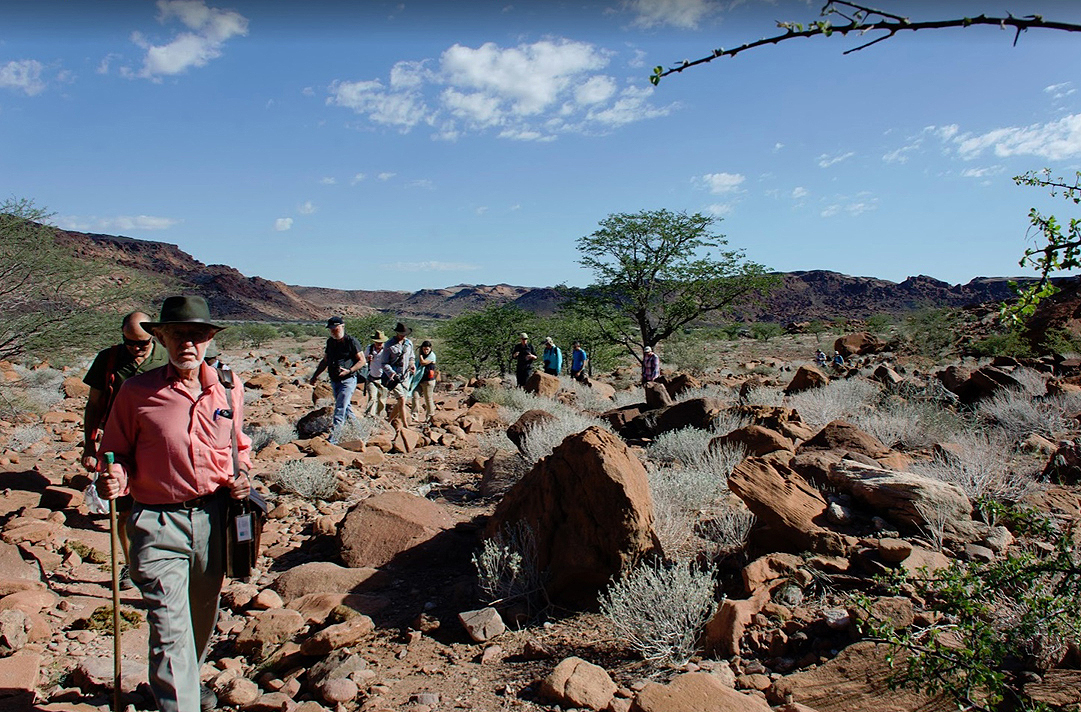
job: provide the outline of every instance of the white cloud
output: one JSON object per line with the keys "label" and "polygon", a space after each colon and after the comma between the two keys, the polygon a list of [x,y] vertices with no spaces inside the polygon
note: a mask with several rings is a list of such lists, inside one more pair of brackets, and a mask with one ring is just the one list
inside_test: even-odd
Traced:
{"label": "white cloud", "polygon": [[398,271],[411,272],[446,271],[469,271],[479,269],[479,265],[464,263],[433,261],[423,261],[421,262],[399,262],[384,264],[380,265],[380,268]]}
{"label": "white cloud", "polygon": [[959,133],[959,126],[955,124],[938,127],[932,126],[926,128],[925,131],[930,133],[944,140],[950,140]]}
{"label": "white cloud", "polygon": [[350,185],[354,186],[358,183],[366,179],[366,174],[362,173],[356,173],[350,181]]}
{"label": "white cloud", "polygon": [[633,57],[628,62],[628,66],[636,69],[641,68],[646,66],[646,58],[649,54],[645,51],[640,49],[635,49]]}
{"label": "white cloud", "polygon": [[679,105],[673,104],[663,107],[656,107],[649,104],[648,99],[653,95],[653,88],[629,86],[623,90],[618,100],[611,106],[602,110],[593,110],[588,113],[587,118],[610,126],[618,126],[644,119],[667,115]]}
{"label": "white cloud", "polygon": [[409,182],[408,186],[411,187],[425,189],[430,190],[434,190],[435,187],[433,181],[429,179],[416,179]]}
{"label": "white cloud", "polygon": [[311,97],[315,97],[315,91],[313,87],[304,87],[301,92],[303,96]]}
{"label": "white cloud", "polygon": [[1043,91],[1049,94],[1056,100],[1064,98],[1072,94],[1076,91],[1072,86],[1072,82],[1066,82],[1055,84],[1045,87]]}
{"label": "white cloud", "polygon": [[791,197],[797,200],[807,197],[809,195],[809,191],[805,188],[800,186],[792,190]]}
{"label": "white cloud", "polygon": [[319,182],[323,185],[334,185],[337,183],[337,179],[333,177],[322,177]]}
{"label": "white cloud", "polygon": [[34,96],[44,91],[46,85],[41,76],[44,66],[40,61],[29,59],[31,60],[10,61],[0,68],[0,88],[20,90],[29,96]]}
{"label": "white cloud", "polygon": [[376,176],[378,180],[382,181],[386,181],[396,176],[397,174],[393,172],[381,172]]}
{"label": "white cloud", "polygon": [[615,78],[603,72],[614,53],[588,43],[556,38],[504,48],[490,41],[475,48],[456,44],[445,50],[438,59],[395,63],[387,79],[337,80],[328,87],[327,105],[347,108],[366,117],[370,122],[406,133],[423,124],[434,128],[433,138],[454,141],[467,132],[493,132],[500,137],[515,140],[549,141],[562,133],[604,132],[625,124],[667,114],[677,105],[653,106],[653,87],[628,86],[620,90]]}
{"label": "white cloud", "polygon": [[583,105],[591,105],[607,101],[616,91],[615,81],[610,77],[599,75],[590,78],[584,83],[577,87],[574,92],[577,103]]}
{"label": "white cloud", "polygon": [[358,113],[367,115],[370,120],[376,123],[397,128],[403,133],[407,132],[422,121],[430,121],[431,113],[419,92],[409,91],[394,91],[387,88],[378,80],[353,82],[333,82],[329,89],[331,96],[326,100],[327,105],[349,108]]}
{"label": "white cloud", "polygon": [[179,219],[144,215],[137,216],[91,217],[66,216],[57,219],[57,225],[65,229],[71,230],[108,233],[123,231],[149,231],[166,230],[180,223]]}
{"label": "white cloud", "polygon": [[180,74],[193,67],[202,67],[221,56],[224,44],[233,37],[248,35],[248,19],[235,11],[208,7],[203,0],[157,0],[159,22],[164,23],[176,19],[189,30],[181,32],[165,45],[154,45],[140,33],[133,33],[132,41],[146,50],[143,66],[136,76],[158,81],[163,77]]}
{"label": "white cloud", "polygon": [[772,150],[774,154],[778,152],[784,148],[784,144],[780,142],[776,142]]}
{"label": "white cloud", "polygon": [[903,164],[907,162],[909,158],[909,154],[919,149],[922,144],[922,139],[916,139],[914,142],[883,154],[882,160],[888,163],[899,163]]}
{"label": "white cloud", "polygon": [[820,155],[818,159],[818,165],[822,168],[826,168],[846,160],[856,154],[852,151],[831,156],[827,154]]}
{"label": "white cloud", "polygon": [[707,174],[693,179],[694,184],[701,188],[709,190],[712,194],[723,194],[736,191],[745,180],[745,176],[741,174],[722,173]]}
{"label": "white cloud", "polygon": [[984,178],[1000,174],[1004,171],[1003,166],[989,166],[991,167],[975,168],[969,168],[964,170],[961,175],[967,178]]}
{"label": "white cloud", "polygon": [[854,198],[839,196],[836,202],[829,205],[820,212],[820,216],[824,218],[832,217],[840,214],[845,213],[852,217],[856,217],[864,213],[877,210],[878,206],[878,199],[866,193],[861,193]]}
{"label": "white cloud", "polygon": [[711,204],[705,210],[715,216],[724,216],[730,214],[735,206],[729,203],[723,204]]}
{"label": "white cloud", "polygon": [[998,157],[1023,156],[1035,156],[1050,160],[1064,160],[1081,156],[1081,114],[1073,114],[1052,122],[1021,127],[998,128],[976,136],[965,134],[952,139],[957,143],[958,155],[967,160],[975,159],[989,148]]}
{"label": "white cloud", "polygon": [[300,214],[307,215],[313,214],[317,211],[317,207],[309,200],[302,204],[297,207],[297,210]]}
{"label": "white cloud", "polygon": [[286,231],[290,230],[293,224],[293,219],[287,217],[285,218],[279,218],[275,220],[274,227],[274,231]]}
{"label": "white cloud", "polygon": [[635,13],[634,25],[641,27],[652,27],[660,25],[668,25],[686,29],[694,29],[705,19],[719,11],[720,4],[710,0],[628,0],[623,4]]}
{"label": "white cloud", "polygon": [[481,215],[485,214],[490,209],[486,206],[480,206],[476,208],[475,212],[478,216]]}

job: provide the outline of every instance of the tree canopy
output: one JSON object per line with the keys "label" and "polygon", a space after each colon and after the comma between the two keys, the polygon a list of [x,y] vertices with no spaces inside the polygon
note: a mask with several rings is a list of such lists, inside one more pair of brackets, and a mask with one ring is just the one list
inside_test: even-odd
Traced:
{"label": "tree canopy", "polygon": [[565,308],[594,322],[607,340],[620,344],[639,360],[642,347],[656,345],[684,326],[709,313],[726,311],[741,300],[749,300],[767,291],[775,281],[762,265],[745,260],[743,250],[720,250],[714,254],[708,250],[728,245],[723,235],[713,234],[711,229],[717,217],[662,210],[612,214],[600,222],[600,229],[578,240],[579,263],[593,272],[594,282],[583,290],[568,292]]}
{"label": "tree canopy", "polygon": [[57,243],[55,228],[48,225],[49,213],[25,199],[10,199],[0,204],[0,359],[15,359],[29,355],[44,359],[72,351],[102,346],[115,340],[118,333],[122,306],[132,306],[145,296],[146,285],[121,268],[75,257],[72,251]]}

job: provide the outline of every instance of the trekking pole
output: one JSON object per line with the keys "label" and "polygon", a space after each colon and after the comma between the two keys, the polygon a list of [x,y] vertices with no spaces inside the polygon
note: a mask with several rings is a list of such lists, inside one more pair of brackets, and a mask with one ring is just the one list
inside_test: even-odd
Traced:
{"label": "trekking pole", "polygon": [[[111,566],[112,584],[113,620],[114,654],[114,712],[122,712],[121,695],[121,636],[118,552],[119,547],[118,526],[118,518],[115,498],[109,500]],[[112,452],[106,452],[105,457],[107,470],[114,462],[114,456]]]}

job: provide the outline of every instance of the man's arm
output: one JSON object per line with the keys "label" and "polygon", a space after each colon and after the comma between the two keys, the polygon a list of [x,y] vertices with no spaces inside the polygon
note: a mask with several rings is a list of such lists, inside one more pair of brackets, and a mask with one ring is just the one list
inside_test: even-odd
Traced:
{"label": "man's arm", "polygon": [[326,369],[327,365],[327,359],[325,355],[320,361],[315,371],[309,380],[310,384],[314,385],[319,375]]}
{"label": "man's arm", "polygon": [[97,469],[97,449],[95,440],[104,418],[107,403],[105,392],[95,388],[91,388],[84,411],[84,444],[81,462],[84,468],[94,473]]}
{"label": "man's arm", "polygon": [[342,373],[342,378],[357,374],[367,363],[366,359],[362,351],[357,351],[355,355],[356,361],[350,369]]}

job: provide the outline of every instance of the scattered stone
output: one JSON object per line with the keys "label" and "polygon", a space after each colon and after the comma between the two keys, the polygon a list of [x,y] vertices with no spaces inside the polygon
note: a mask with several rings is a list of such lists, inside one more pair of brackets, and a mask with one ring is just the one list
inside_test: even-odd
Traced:
{"label": "scattered stone", "polygon": [[783,392],[787,395],[791,395],[816,388],[822,387],[828,385],[830,381],[829,377],[817,368],[810,366],[801,366],[796,372],[794,376]]}
{"label": "scattered stone", "polygon": [[475,642],[484,642],[503,634],[506,630],[505,624],[497,611],[492,607],[459,613],[458,617],[469,636]]}
{"label": "scattered stone", "polygon": [[740,693],[725,684],[716,676],[702,672],[680,674],[666,685],[650,682],[646,683],[634,699],[630,708],[631,712],[770,712],[770,707],[760,698]]}
{"label": "scattered stone", "polygon": [[604,710],[615,695],[617,687],[605,670],[578,657],[570,657],[560,662],[549,676],[542,681],[539,690],[541,698],[564,706],[584,708],[591,710]]}

